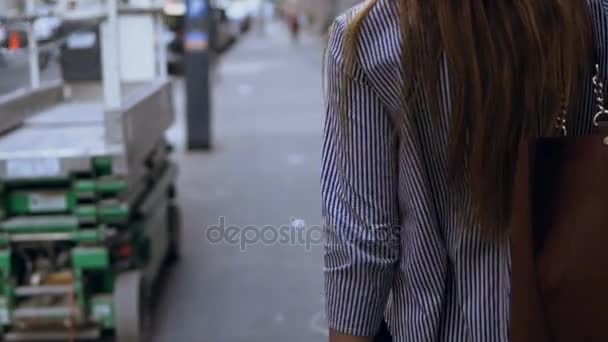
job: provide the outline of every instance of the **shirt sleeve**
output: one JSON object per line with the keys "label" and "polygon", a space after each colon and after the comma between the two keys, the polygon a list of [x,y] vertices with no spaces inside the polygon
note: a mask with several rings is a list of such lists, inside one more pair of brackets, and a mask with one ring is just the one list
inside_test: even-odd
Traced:
{"label": "shirt sleeve", "polygon": [[[399,237],[399,217],[397,190],[397,143],[392,121],[385,107],[358,68],[345,82],[341,53],[343,38],[343,23],[335,22],[331,33],[325,61],[325,91],[326,113],[322,159],[322,204],[325,232],[324,279],[327,315],[329,328],[344,334],[358,336],[373,336],[381,324],[388,296],[392,286],[394,275],[400,252]],[[347,120],[340,120],[340,113],[344,108]]]}

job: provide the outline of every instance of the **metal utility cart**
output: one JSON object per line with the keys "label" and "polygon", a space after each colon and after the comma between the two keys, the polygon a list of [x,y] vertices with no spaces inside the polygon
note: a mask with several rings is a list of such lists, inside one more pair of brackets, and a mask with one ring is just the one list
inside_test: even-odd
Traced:
{"label": "metal utility cart", "polygon": [[[0,115],[5,123],[0,136],[0,274],[0,332],[5,341],[36,340],[40,341],[93,339],[112,334],[118,342],[144,342],[150,291],[164,266],[178,257],[180,216],[175,197],[176,167],[170,158],[171,148],[164,138],[165,131],[174,120],[171,85],[166,72],[165,48],[161,38],[162,28],[161,9],[152,0],[134,1],[100,0],[99,5],[61,12],[64,21],[97,21],[101,26],[103,83],[87,82],[41,84],[37,73],[36,46],[30,48],[32,89],[19,91],[0,98]],[[143,68],[125,75],[125,65],[144,64],[150,55],[154,56],[152,73]],[[142,36],[137,41],[120,39],[126,33],[140,32]]]}

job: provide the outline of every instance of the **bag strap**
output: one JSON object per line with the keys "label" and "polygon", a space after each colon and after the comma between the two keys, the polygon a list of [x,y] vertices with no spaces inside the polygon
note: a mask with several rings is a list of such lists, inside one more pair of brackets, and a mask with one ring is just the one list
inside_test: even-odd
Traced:
{"label": "bag strap", "polygon": [[[594,75],[592,79],[593,85],[593,92],[597,111],[593,118],[593,124],[595,128],[601,125],[608,125],[608,108],[605,101],[605,87],[602,79],[600,65],[595,63],[594,71]],[[568,136],[567,123],[567,106],[565,102],[562,105],[562,111],[557,118],[556,127],[564,136]]]}
{"label": "bag strap", "polygon": [[608,26],[608,15],[604,0],[591,1],[590,8],[593,13],[595,44],[594,54],[595,70],[595,74],[593,78],[594,93],[597,107],[597,111],[593,119],[594,126],[597,127],[601,124],[605,125],[608,124],[608,109],[605,101],[606,91],[605,86],[606,74],[608,66],[606,44],[608,33],[606,29]]}
{"label": "bag strap", "polygon": [[[608,38],[608,31],[605,29],[608,25],[608,14],[600,1],[589,1],[589,9],[592,13],[594,43],[593,56],[593,61],[594,65],[593,69],[594,73],[592,78],[594,98],[597,110],[593,117],[593,127],[604,126],[608,125],[608,106],[605,100],[606,91],[604,81],[606,78],[604,73],[608,67],[606,60],[607,56],[603,42]],[[568,136],[567,125],[567,105],[564,100],[561,113],[557,117],[556,127],[564,136]]]}
{"label": "bag strap", "polygon": [[598,112],[594,115],[593,122],[594,126],[598,127],[601,123],[608,124],[608,108],[606,108],[605,99],[604,97],[606,93],[605,92],[604,84],[601,76],[599,64],[596,64],[596,68],[595,75],[593,78],[594,90],[594,94],[596,98],[597,108]]}

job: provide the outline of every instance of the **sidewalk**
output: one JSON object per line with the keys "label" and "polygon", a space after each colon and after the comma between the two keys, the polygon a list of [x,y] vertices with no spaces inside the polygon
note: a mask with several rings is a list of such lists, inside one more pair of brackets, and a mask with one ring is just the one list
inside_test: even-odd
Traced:
{"label": "sidewalk", "polygon": [[[269,240],[245,245],[238,236],[248,230],[253,233],[268,225],[267,233],[286,233],[319,231],[320,224],[319,180],[321,137],[323,123],[320,42],[310,37],[304,37],[300,44],[294,45],[281,26],[274,24],[263,38],[255,30],[222,59],[214,95],[214,150],[209,153],[180,153],[180,197],[184,218],[183,260],[170,276],[156,320],[156,341],[211,342],[312,342],[325,340],[322,289],[322,247],[319,240],[301,239],[286,241]],[[225,227],[236,226],[237,240],[213,244],[207,236],[208,228],[220,225],[220,218],[224,218]],[[170,137],[183,146],[183,134],[179,131],[184,120],[179,120]]]}

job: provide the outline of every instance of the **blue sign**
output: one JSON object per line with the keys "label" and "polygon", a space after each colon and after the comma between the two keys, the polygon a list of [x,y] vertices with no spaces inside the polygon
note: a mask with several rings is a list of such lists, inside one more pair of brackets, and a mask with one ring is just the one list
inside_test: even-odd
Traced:
{"label": "blue sign", "polygon": [[203,51],[207,50],[209,42],[209,38],[207,33],[202,31],[191,31],[187,32],[184,38],[184,46],[187,51]]}
{"label": "blue sign", "polygon": [[208,35],[206,32],[200,31],[191,31],[186,33],[185,37],[185,41],[190,42],[208,42]]}
{"label": "blue sign", "polygon": [[207,5],[206,0],[188,0],[188,17],[191,18],[201,18],[205,16],[207,12]]}

